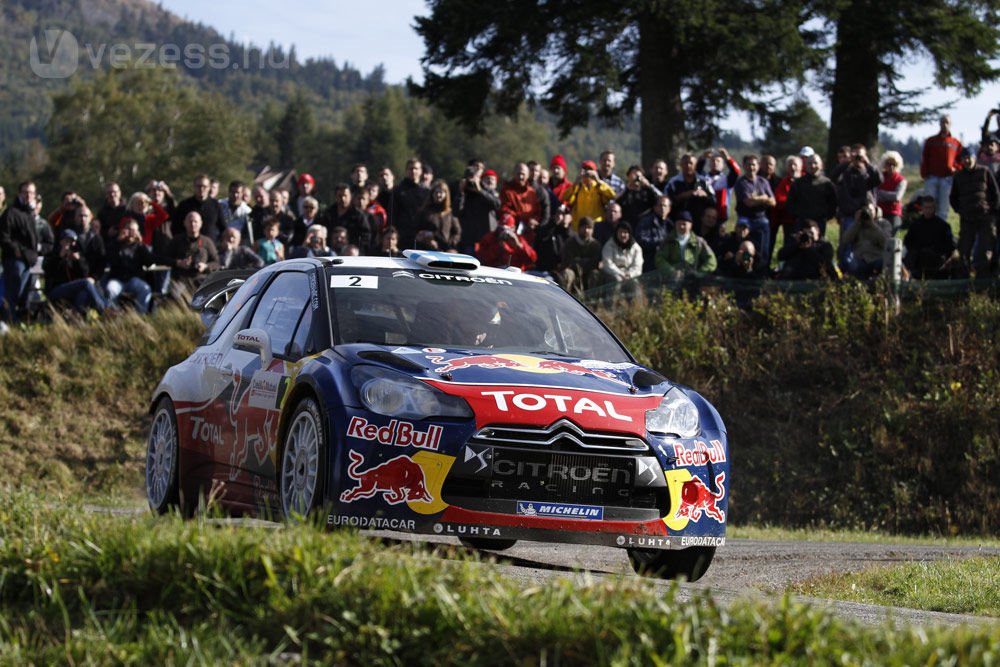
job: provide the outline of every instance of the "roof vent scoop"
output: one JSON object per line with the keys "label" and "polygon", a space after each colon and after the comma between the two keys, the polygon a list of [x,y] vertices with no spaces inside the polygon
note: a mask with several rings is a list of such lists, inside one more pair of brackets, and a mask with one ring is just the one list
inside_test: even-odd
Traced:
{"label": "roof vent scoop", "polygon": [[479,260],[472,256],[462,254],[406,249],[402,253],[407,259],[425,268],[435,269],[473,271],[481,267]]}

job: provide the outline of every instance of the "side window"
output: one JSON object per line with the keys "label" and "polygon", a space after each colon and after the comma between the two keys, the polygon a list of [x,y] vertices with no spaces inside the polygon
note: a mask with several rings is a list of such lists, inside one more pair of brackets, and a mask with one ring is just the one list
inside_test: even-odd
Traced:
{"label": "side window", "polygon": [[250,277],[238,288],[225,305],[215,320],[199,342],[199,345],[208,345],[213,344],[234,319],[237,315],[259,290],[261,275],[259,273]]}
{"label": "side window", "polygon": [[306,308],[296,331],[290,348],[288,353],[290,357],[297,359],[303,356],[314,352],[314,343],[312,334],[313,308]]}
{"label": "side window", "polygon": [[276,356],[287,356],[290,344],[297,326],[308,303],[310,294],[307,275],[296,272],[286,272],[278,275],[267,288],[258,301],[258,305],[248,327],[262,329],[268,332],[271,340],[272,354]]}

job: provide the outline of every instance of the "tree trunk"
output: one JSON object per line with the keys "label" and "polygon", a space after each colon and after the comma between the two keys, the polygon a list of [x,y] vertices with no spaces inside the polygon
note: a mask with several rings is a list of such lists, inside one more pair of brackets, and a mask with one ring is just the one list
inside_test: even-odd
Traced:
{"label": "tree trunk", "polygon": [[878,30],[880,15],[874,3],[863,0],[854,0],[839,15],[835,53],[835,75],[831,103],[831,114],[827,161],[831,166],[834,162],[837,150],[840,146],[861,143],[870,149],[878,142],[880,111],[879,75],[882,65],[878,56],[877,42],[881,37]]}
{"label": "tree trunk", "polygon": [[672,176],[677,170],[677,162],[681,153],[686,147],[684,113],[681,97],[681,77],[675,37],[669,23],[656,16],[639,15],[638,19],[639,29],[639,45],[637,61],[639,97],[641,101],[641,141],[642,163],[647,169],[657,159],[665,159]]}

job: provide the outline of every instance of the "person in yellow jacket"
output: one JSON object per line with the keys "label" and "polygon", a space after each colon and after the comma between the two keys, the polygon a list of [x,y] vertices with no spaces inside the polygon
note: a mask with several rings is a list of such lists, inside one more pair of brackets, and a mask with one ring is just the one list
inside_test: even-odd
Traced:
{"label": "person in yellow jacket", "polygon": [[712,273],[717,267],[717,259],[706,241],[692,232],[692,222],[690,212],[682,211],[676,215],[674,233],[669,235],[656,255],[656,268],[671,278],[678,279],[689,273]]}
{"label": "person in yellow jacket", "polygon": [[574,227],[582,217],[588,217],[596,221],[603,220],[605,206],[616,197],[614,189],[599,179],[596,162],[590,160],[582,162],[579,176],[572,186],[563,191],[561,199],[571,212]]}

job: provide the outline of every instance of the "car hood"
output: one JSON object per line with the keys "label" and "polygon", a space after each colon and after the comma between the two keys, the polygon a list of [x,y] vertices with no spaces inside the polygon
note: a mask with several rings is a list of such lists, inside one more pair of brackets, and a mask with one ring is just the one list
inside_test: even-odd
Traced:
{"label": "car hood", "polygon": [[336,349],[350,360],[386,365],[424,380],[444,392],[465,398],[474,410],[478,424],[515,423],[536,423],[546,425],[563,415],[583,427],[611,430],[633,431],[642,423],[645,411],[655,408],[671,384],[659,374],[631,362],[615,363],[542,354],[496,353],[458,348],[424,348],[357,344],[340,346]]}

